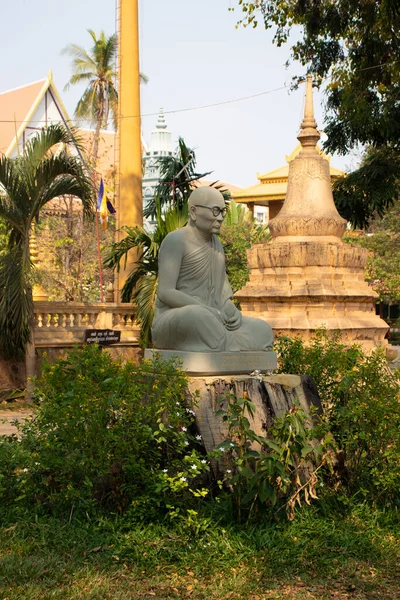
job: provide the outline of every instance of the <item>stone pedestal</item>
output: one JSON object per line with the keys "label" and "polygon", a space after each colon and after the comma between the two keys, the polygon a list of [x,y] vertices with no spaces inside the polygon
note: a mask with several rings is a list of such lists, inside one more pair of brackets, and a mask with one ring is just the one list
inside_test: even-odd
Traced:
{"label": "stone pedestal", "polygon": [[174,360],[179,367],[190,375],[204,375],[249,374],[255,371],[265,372],[277,369],[277,360],[276,353],[263,351],[255,352],[185,352],[173,350],[150,349],[146,349],[144,355],[144,359],[151,359],[157,354],[164,360]]}

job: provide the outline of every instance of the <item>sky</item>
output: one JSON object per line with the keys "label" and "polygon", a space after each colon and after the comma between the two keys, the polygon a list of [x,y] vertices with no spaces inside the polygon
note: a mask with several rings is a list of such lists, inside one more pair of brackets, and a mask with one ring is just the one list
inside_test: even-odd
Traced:
{"label": "sky", "polygon": [[[168,126],[176,143],[181,135],[189,147],[195,149],[198,172],[213,171],[207,179],[222,180],[241,187],[257,184],[257,173],[264,173],[287,164],[284,159],[297,145],[297,135],[302,118],[304,90],[289,91],[292,75],[302,73],[304,69],[299,65],[284,66],[289,56],[289,45],[277,49],[272,42],[272,33],[262,28],[234,28],[240,16],[235,0],[139,0],[140,54],[141,70],[150,80],[141,87],[142,132],[147,143],[156,123],[159,109],[163,108]],[[89,49],[91,44],[88,28],[110,35],[116,31],[116,0],[0,0],[0,26],[3,54],[0,84],[0,92],[45,78],[49,70],[53,71],[54,81],[71,117],[84,87],[71,87],[68,92],[62,91],[71,74],[70,57],[61,54],[61,50],[71,42]],[[332,157],[332,165],[343,170],[356,168],[359,155],[343,157]],[[323,95],[314,92],[315,115],[319,128],[323,129]],[[228,11],[229,7],[237,7],[235,12]]]}

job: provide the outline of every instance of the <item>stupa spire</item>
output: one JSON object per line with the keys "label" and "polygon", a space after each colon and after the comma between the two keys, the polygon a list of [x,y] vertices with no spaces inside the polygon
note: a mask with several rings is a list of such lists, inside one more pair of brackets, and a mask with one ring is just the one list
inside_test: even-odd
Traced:
{"label": "stupa spire", "polygon": [[165,117],[163,112],[163,108],[160,108],[158,119],[156,126],[157,129],[166,129],[167,127],[166,120],[165,122]]}
{"label": "stupa spire", "polygon": [[303,148],[315,148],[320,138],[320,134],[317,129],[317,123],[314,117],[313,92],[312,91],[312,75],[308,73],[306,81],[306,89],[305,100],[304,117],[300,127],[300,132],[297,139],[299,140]]}
{"label": "stupa spire", "polygon": [[273,239],[280,241],[291,239],[316,239],[329,238],[339,245],[346,228],[346,221],[339,214],[334,203],[331,185],[329,163],[319,152],[317,148],[317,143],[320,137],[314,115],[312,92],[312,76],[308,74],[306,82],[306,94],[304,115],[298,139],[303,147],[295,159],[290,162],[286,197],[282,208],[278,215],[268,223]]}
{"label": "stupa spire", "polygon": [[346,228],[346,221],[338,213],[333,200],[328,160],[322,156],[316,144],[319,138],[312,102],[312,78],[308,75],[306,85],[306,98],[304,116],[298,138],[301,144],[301,151],[290,161],[286,199],[278,215],[269,224],[273,240],[264,244],[257,244],[247,251],[248,264],[251,270],[250,279],[245,286],[234,295],[239,300],[244,315],[261,317],[271,325],[275,335],[300,336],[307,344],[312,334],[320,327],[326,327],[328,331],[341,333],[344,344],[360,343],[368,350],[379,345],[386,345],[387,324],[375,314],[376,293],[365,281],[363,272],[368,256],[366,249],[343,243],[341,238]]}

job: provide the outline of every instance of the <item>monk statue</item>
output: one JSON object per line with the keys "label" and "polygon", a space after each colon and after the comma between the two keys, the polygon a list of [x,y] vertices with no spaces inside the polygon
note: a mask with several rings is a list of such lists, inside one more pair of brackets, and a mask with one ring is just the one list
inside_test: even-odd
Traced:
{"label": "monk statue", "polygon": [[193,191],[189,198],[189,221],[186,226],[167,235],[159,250],[159,279],[152,333],[155,348],[191,352],[214,352],[269,351],[273,344],[273,334],[271,328],[265,321],[244,316],[232,301],[233,293],[226,274],[225,259],[222,245],[217,236],[227,211],[222,193],[211,187],[200,187]]}

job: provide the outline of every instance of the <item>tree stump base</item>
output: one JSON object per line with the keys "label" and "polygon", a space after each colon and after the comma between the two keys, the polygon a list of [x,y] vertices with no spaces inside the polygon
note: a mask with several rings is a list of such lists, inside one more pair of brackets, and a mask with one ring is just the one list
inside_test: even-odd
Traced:
{"label": "tree stump base", "polygon": [[[221,415],[217,415],[218,411],[226,409],[229,397],[233,396],[238,399],[246,396],[254,403],[256,410],[253,418],[247,414],[252,429],[260,436],[264,436],[266,431],[270,428],[276,418],[283,417],[288,410],[295,405],[300,405],[308,414],[312,405],[321,413],[322,406],[315,383],[310,376],[300,375],[279,374],[279,375],[200,377],[190,377],[188,386],[189,398],[196,415],[196,423],[207,452],[211,452],[228,437],[228,428]],[[223,465],[218,465],[223,469]]]}

